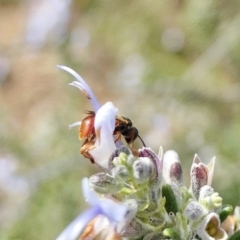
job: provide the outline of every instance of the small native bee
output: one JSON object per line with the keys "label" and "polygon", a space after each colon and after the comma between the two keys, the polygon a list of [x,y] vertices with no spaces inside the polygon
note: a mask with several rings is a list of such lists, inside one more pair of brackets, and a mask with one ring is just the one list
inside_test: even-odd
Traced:
{"label": "small native bee", "polygon": [[116,123],[113,135],[118,134],[120,134],[119,139],[121,136],[122,135],[124,137],[128,145],[134,142],[137,137],[139,138],[142,143],[144,147],[146,146],[144,142],[138,133],[138,131],[136,127],[134,127],[132,121],[128,118],[121,116],[122,117],[116,116]]}
{"label": "small native bee", "polygon": [[[117,135],[116,141],[120,139],[122,134],[125,139],[128,145],[134,142],[137,137],[139,138],[143,145],[144,146],[146,145],[145,144],[141,137],[139,136],[137,128],[134,127],[131,120],[128,118],[124,117],[116,116],[116,120],[115,127],[113,134],[113,135]],[[88,117],[84,118],[79,128],[79,139],[87,139],[85,140],[90,141],[92,140],[96,137],[95,132],[94,126],[95,112],[91,111],[87,111]]]}

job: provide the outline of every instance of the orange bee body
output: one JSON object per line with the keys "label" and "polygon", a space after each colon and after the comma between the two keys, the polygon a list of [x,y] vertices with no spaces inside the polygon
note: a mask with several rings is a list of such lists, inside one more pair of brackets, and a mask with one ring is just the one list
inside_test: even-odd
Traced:
{"label": "orange bee body", "polygon": [[[126,141],[128,145],[129,144],[133,143],[136,138],[139,137],[145,147],[145,145],[143,141],[138,134],[138,130],[134,127],[132,126],[132,122],[129,118],[116,116],[116,120],[115,127],[113,134],[114,135],[119,135],[116,140],[119,140],[122,134],[124,137]],[[82,122],[79,128],[79,139],[86,139],[86,137],[89,141],[92,140],[96,137],[95,132],[94,126],[95,114],[93,111],[87,111],[88,116],[82,120]]]}
{"label": "orange bee body", "polygon": [[83,120],[79,128],[79,137],[80,141],[82,139],[88,138],[90,140],[94,137],[95,133],[94,124],[95,114],[90,113],[88,113],[92,115],[90,115],[83,119]]}

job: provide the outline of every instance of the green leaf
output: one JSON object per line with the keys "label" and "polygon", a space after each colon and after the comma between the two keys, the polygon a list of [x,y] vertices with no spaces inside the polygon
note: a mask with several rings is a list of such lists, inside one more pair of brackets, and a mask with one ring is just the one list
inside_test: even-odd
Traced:
{"label": "green leaf", "polygon": [[219,215],[221,222],[223,222],[231,213],[232,215],[233,209],[234,208],[230,205],[224,205],[222,208],[222,209]]}
{"label": "green leaf", "polygon": [[163,184],[162,191],[162,197],[165,197],[166,199],[165,208],[168,213],[173,212],[175,215],[178,211],[178,209],[177,200],[173,191],[170,185],[169,184],[165,184],[164,186]]}
{"label": "green leaf", "polygon": [[229,240],[239,240],[240,238],[240,230],[238,231],[236,231],[232,236],[227,239]]}

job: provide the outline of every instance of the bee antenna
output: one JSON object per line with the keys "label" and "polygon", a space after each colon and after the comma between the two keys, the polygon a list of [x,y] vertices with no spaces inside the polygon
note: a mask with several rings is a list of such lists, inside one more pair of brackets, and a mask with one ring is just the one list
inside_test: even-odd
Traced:
{"label": "bee antenna", "polygon": [[146,146],[146,145],[143,140],[140,136],[139,134],[138,137],[142,143],[145,148]]}

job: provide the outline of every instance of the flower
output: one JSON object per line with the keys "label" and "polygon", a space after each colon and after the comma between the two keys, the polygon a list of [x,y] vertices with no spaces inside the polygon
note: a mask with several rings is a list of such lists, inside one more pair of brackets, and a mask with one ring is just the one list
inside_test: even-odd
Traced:
{"label": "flower", "polygon": [[215,213],[210,213],[201,221],[197,228],[197,233],[200,238],[206,240],[210,240],[221,239],[223,240],[228,238],[227,234],[226,233],[220,226],[220,221],[219,216]]}
{"label": "flower", "polygon": [[213,174],[215,163],[215,157],[212,158],[208,165],[204,164],[198,156],[199,155],[195,154],[190,172],[191,180],[191,186],[190,188],[195,198],[198,200],[200,192],[200,190],[203,186],[207,185],[211,186],[211,185]]}
{"label": "flower", "polygon": [[185,214],[188,219],[192,221],[194,221],[198,220],[206,214],[206,211],[201,204],[196,201],[193,201],[189,202],[185,210]]}
{"label": "flower", "polygon": [[113,137],[113,133],[115,126],[115,117],[118,110],[117,110],[111,102],[106,102],[97,112],[95,118],[94,124],[96,135],[96,140],[93,149],[89,150],[89,154],[93,157],[94,161],[100,166],[104,168],[108,168],[108,164],[109,158],[116,148]]}
{"label": "flower", "polygon": [[100,215],[105,216],[109,222],[112,226],[113,230],[117,224],[121,224],[124,219],[128,209],[124,204],[117,203],[109,199],[99,199],[99,198],[94,191],[90,189],[89,185],[89,181],[86,177],[82,181],[83,194],[85,198],[89,203],[93,207],[87,210],[86,210],[74,220],[69,225],[60,235],[56,240],[76,240],[81,235],[87,224],[95,218]]}
{"label": "flower", "polygon": [[[238,205],[236,208],[235,206],[234,214],[232,215],[230,215],[222,222],[221,227],[227,232],[229,236],[233,235],[234,231],[239,231],[240,227],[240,208]],[[226,208],[227,211],[229,209],[230,214],[232,211],[232,207],[228,205],[224,207]]]}
{"label": "flower", "polygon": [[[113,103],[109,102],[106,103],[100,107],[100,105],[91,89],[81,76],[71,69],[65,66],[57,65],[57,69],[63,70],[69,73],[78,80],[68,84],[76,87],[82,91],[89,100],[90,100],[94,110],[95,119],[94,120],[95,135],[91,138],[86,137],[86,141],[83,144],[80,151],[83,155],[91,160],[91,162],[98,164],[101,168],[108,168],[108,162],[109,156],[113,153],[116,148],[115,141],[114,143],[113,133],[115,128],[116,114],[118,109],[114,107]],[[69,125],[70,129],[72,127],[81,125],[83,123],[80,121]],[[116,141],[119,147],[121,145],[120,141]]]}

